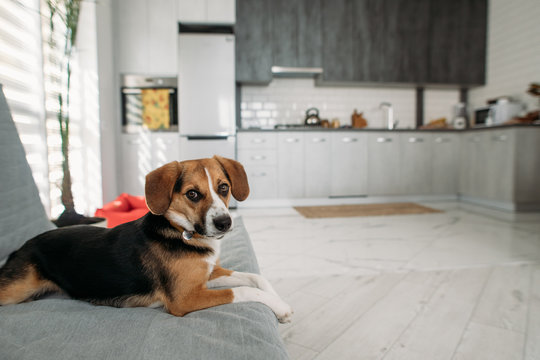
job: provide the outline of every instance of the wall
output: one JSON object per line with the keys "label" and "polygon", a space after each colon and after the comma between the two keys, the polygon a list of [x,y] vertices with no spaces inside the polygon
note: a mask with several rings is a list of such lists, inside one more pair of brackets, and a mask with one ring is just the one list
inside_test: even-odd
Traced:
{"label": "wall", "polygon": [[472,108],[485,105],[487,99],[505,95],[509,95],[525,103],[530,111],[539,107],[539,99],[526,94],[526,90],[531,82],[540,82],[540,37],[538,31],[540,20],[540,0],[490,0],[489,4],[486,75],[486,86],[474,89],[470,93],[470,100]]}
{"label": "wall", "polygon": [[[351,115],[355,109],[364,114],[370,128],[385,128],[383,112],[379,107],[380,102],[389,102],[393,104],[395,117],[399,122],[398,128],[415,128],[416,116],[416,92],[414,88],[386,88],[315,86],[314,79],[275,79],[267,86],[243,86],[241,90],[241,119],[243,128],[256,127],[272,127],[278,124],[301,124],[304,120],[306,108],[315,107],[319,109],[321,118],[331,120],[337,117],[342,125],[351,125]],[[424,110],[425,122],[441,117],[445,117],[450,120],[452,115],[452,106],[458,101],[459,95],[458,90],[425,90],[425,106]]]}

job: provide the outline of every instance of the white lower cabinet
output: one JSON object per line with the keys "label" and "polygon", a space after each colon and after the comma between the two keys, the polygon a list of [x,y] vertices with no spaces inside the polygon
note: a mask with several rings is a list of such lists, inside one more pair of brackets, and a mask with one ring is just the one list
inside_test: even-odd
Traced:
{"label": "white lower cabinet", "polygon": [[244,167],[247,175],[250,188],[250,192],[249,199],[272,199],[277,198],[277,133],[269,133],[247,132],[237,134],[237,159]]}
{"label": "white lower cabinet", "polygon": [[278,160],[278,198],[301,198],[305,196],[304,187],[305,187],[304,164],[304,132],[284,132],[278,134],[277,148]]}
{"label": "white lower cabinet", "polygon": [[145,178],[148,173],[158,167],[164,164],[178,159],[179,155],[179,135],[176,133],[154,133],[142,132],[139,134],[121,134],[121,147],[120,175],[120,192],[140,196],[144,195]]}
{"label": "white lower cabinet", "polygon": [[380,132],[371,132],[367,134],[368,152],[368,184],[367,189],[368,195],[399,195],[401,192],[400,167],[400,141],[398,133]]}
{"label": "white lower cabinet", "polygon": [[325,132],[308,132],[304,134],[304,169],[305,189],[304,196],[310,198],[322,198],[330,196],[331,173],[330,169],[331,159],[331,152],[330,148],[332,139],[329,133]]}
{"label": "white lower cabinet", "polygon": [[367,144],[367,134],[358,132],[337,132],[332,133],[329,159],[329,166],[324,166],[330,175],[330,195],[336,197],[367,195],[367,165],[368,161]]}
{"label": "white lower cabinet", "polygon": [[432,170],[431,166],[432,152],[431,134],[416,132],[404,132],[399,134],[400,142],[399,151],[395,154],[399,159],[399,176],[398,193],[402,195],[427,195],[432,193]]}
{"label": "white lower cabinet", "polygon": [[441,132],[433,134],[431,141],[432,145],[430,158],[431,162],[432,184],[432,193],[440,195],[454,195],[458,193],[459,167],[460,138],[459,134]]}

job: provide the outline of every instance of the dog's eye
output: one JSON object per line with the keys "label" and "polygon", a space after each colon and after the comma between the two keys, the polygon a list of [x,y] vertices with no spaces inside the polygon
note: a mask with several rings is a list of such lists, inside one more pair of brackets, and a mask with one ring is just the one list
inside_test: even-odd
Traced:
{"label": "dog's eye", "polygon": [[194,190],[191,190],[187,192],[186,195],[188,199],[194,202],[198,202],[201,198],[201,194],[198,192]]}
{"label": "dog's eye", "polygon": [[228,193],[229,189],[229,185],[224,183],[218,186],[218,191],[222,196],[226,196]]}

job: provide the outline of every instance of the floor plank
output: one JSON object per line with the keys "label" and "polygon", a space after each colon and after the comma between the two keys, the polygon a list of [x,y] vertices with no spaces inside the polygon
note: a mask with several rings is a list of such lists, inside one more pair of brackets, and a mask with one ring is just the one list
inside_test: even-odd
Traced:
{"label": "floor plank", "polygon": [[321,351],[337,338],[359,317],[368,310],[382,298],[403,278],[404,274],[384,274],[378,276],[362,277],[358,280],[351,281],[350,291],[343,292],[341,295],[332,299],[316,310],[312,312],[308,319],[294,323],[292,327],[283,334],[285,340],[317,351]]}
{"label": "floor plank", "polygon": [[[382,299],[356,321],[318,356],[317,360],[330,359],[352,359],[356,358],[365,359],[378,358],[382,356],[410,323],[422,310],[438,288],[432,284],[445,280],[445,274],[440,272],[420,273],[415,272],[408,275]],[[426,281],[426,276],[433,278]]]}
{"label": "floor plank", "polygon": [[529,291],[531,267],[527,265],[521,265],[519,266],[503,266],[495,267],[490,277],[473,316],[471,321],[480,324],[488,325],[523,333],[526,331],[527,311],[529,296]]}
{"label": "floor plank", "polygon": [[529,308],[528,315],[525,352],[525,360],[535,360],[540,359],[540,265],[534,265],[532,271],[530,286]]}
{"label": "floor plank", "polygon": [[457,270],[451,273],[447,282],[441,284],[432,298],[421,313],[416,318],[393,345],[383,359],[450,359],[458,344],[491,271],[490,267],[477,269]]}
{"label": "floor plank", "polygon": [[464,335],[463,340],[452,359],[455,360],[517,360],[522,359],[523,353],[524,334],[504,329],[475,323],[471,322]]}

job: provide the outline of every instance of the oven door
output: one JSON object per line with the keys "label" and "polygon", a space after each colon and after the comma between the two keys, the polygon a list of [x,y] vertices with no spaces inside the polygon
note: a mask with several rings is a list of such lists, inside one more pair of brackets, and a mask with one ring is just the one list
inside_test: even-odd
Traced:
{"label": "oven door", "polygon": [[121,92],[122,102],[122,128],[124,133],[137,133],[142,129],[146,129],[152,131],[163,131],[178,132],[177,107],[177,92],[176,88],[130,88],[124,87]]}

